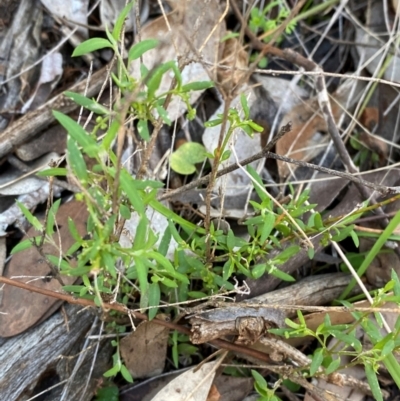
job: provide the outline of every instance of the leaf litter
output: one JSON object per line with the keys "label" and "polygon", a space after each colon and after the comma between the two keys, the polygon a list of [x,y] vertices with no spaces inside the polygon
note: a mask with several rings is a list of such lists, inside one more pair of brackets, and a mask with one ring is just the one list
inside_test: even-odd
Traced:
{"label": "leaf litter", "polygon": [[[229,33],[225,25],[234,16],[230,12],[226,20],[224,5],[213,2],[169,2],[171,13],[159,16],[147,23],[157,5],[150,0],[141,2],[141,40],[158,38],[161,44],[160,48],[145,53],[143,59],[149,70],[164,62],[186,57],[192,61],[184,67],[182,74],[184,84],[196,81],[216,80],[221,85],[216,89],[190,92],[190,104],[198,105],[211,93],[222,106],[206,118],[198,118],[202,124],[217,117],[223,110],[226,94],[243,79],[243,72],[248,66],[248,47],[243,47],[237,38],[222,39]],[[231,155],[222,167],[258,153],[274,134],[280,124],[292,123],[292,130],[277,143],[276,150],[278,154],[339,169],[343,169],[327,133],[330,129],[314,86],[306,89],[296,84],[299,80],[293,79],[289,88],[287,82],[275,77],[264,78],[265,71],[260,70],[240,89],[247,93],[251,118],[257,121],[262,116],[263,133],[249,137],[243,132],[235,132]],[[349,78],[345,81],[331,83],[329,87],[332,94],[330,104],[334,121],[341,129],[347,145],[363,170],[381,167],[398,160],[397,109],[398,95],[396,87],[389,88],[380,82],[372,93],[371,83]],[[348,56],[354,66],[355,78],[365,68],[368,74],[397,82],[397,57],[392,55],[389,43],[394,42],[395,30],[390,31],[387,19],[393,20],[397,6],[394,0],[391,9],[383,8],[381,2],[373,2],[365,16],[357,9],[335,11],[327,10],[339,21],[345,15],[364,20],[366,29],[356,26],[352,38],[357,44],[351,48]],[[329,180],[321,174],[310,179],[310,174],[279,160],[275,165],[268,159],[252,164],[266,181],[270,180],[271,192],[280,193],[283,185],[309,185],[311,192],[310,203],[316,203],[318,212],[326,212],[331,216],[341,216],[351,212],[364,199],[352,183],[347,189],[345,180]],[[161,373],[164,367],[168,329],[144,321],[132,334],[133,342],[126,348],[139,347],[133,358],[127,350],[121,352],[131,374],[138,378]],[[2,290],[2,310],[13,306],[14,316],[0,314],[2,337],[13,336],[44,320],[55,310],[57,302],[49,298],[44,301],[39,297],[26,297],[26,292],[17,289],[13,296],[10,285]],[[26,113],[31,102],[36,102],[38,108],[54,93],[58,72],[56,67],[54,84],[50,80],[42,83],[47,87],[42,96],[36,96],[41,84],[35,76],[34,69],[7,83],[7,91],[1,94],[1,123],[4,128],[12,119],[8,113],[11,109]],[[25,33],[20,31],[19,42],[11,43],[11,33],[16,31],[26,12],[27,3],[23,1],[14,13],[17,17],[11,22],[3,43],[4,54],[14,55],[3,80],[8,79],[38,60],[40,41],[30,41],[29,54],[24,45],[26,32],[32,32],[30,37],[38,39],[42,21],[39,7],[33,7],[38,16]],[[223,198],[217,204],[219,214],[229,220],[228,227],[237,228],[229,217],[234,209],[243,209],[243,214],[235,213],[235,219],[246,216],[247,205],[251,197],[251,178],[239,169],[217,180],[212,196]],[[161,390],[157,399],[176,399],[177,390],[184,399],[219,399],[219,386],[210,391],[215,372],[209,373],[214,363],[204,363],[197,371],[192,369]],[[40,255],[33,249],[34,254],[21,253],[14,256],[5,271],[6,277],[23,276],[46,276],[48,270]],[[378,255],[367,274],[368,283],[380,287],[390,279],[389,265],[399,272],[397,251],[391,249],[391,242],[382,254]],[[302,45],[327,72],[331,72],[325,59],[317,54],[318,47],[331,51],[335,59],[335,47],[344,47],[337,38],[322,34],[316,46],[312,39],[306,43],[293,43],[294,38],[287,34],[282,44],[291,39],[290,46],[298,51]],[[70,212],[61,213],[57,221],[60,236],[58,240],[66,250],[71,244],[68,234],[66,219],[77,213],[79,222],[84,223],[86,210],[70,202],[62,205],[60,211],[71,208]],[[307,274],[320,266],[310,262],[304,250],[300,250],[289,262],[280,266],[286,273],[292,273],[306,265]],[[102,1],[100,12],[103,26],[111,26],[124,5]],[[182,124],[187,108],[183,101],[174,99],[167,109],[171,124]],[[218,141],[219,129],[206,128],[203,135],[203,144],[212,155]],[[258,285],[262,292],[276,288],[280,280],[270,276],[266,284],[262,279],[248,281],[254,297]],[[397,185],[397,170],[393,169],[388,175],[385,171],[367,180],[390,186]],[[83,25],[87,25],[87,2],[76,2],[80,9],[79,17]],[[33,209],[46,200],[50,191],[43,188],[38,200],[28,204],[28,209]],[[173,80],[173,74],[165,74],[160,91],[168,91]],[[161,236],[169,224],[165,219],[152,230]],[[360,252],[368,252],[372,246],[369,240],[360,239]],[[133,12],[126,27],[127,31],[139,28]],[[133,220],[126,246],[132,245],[137,224]],[[198,158],[191,160],[189,173],[198,172],[197,162],[203,160],[196,151]],[[334,257],[329,249],[322,251],[327,245],[316,247],[316,254]],[[155,362],[156,367],[141,366],[141,361],[146,355]],[[378,223],[364,223],[364,229],[380,230],[383,226]],[[56,289],[61,288],[52,277],[49,284],[42,280],[41,285]],[[141,331],[154,326],[155,333],[149,340]],[[6,164],[7,174],[1,175],[5,183],[11,181],[12,171]],[[241,113],[240,97],[229,104]],[[397,207],[395,203],[383,211],[391,217]],[[33,191],[26,181],[19,181],[27,194]],[[177,243],[171,241],[168,253],[171,260]],[[58,17],[77,20],[77,15],[67,16],[65,8]],[[137,60],[130,67],[134,75],[140,72]],[[165,155],[159,154],[153,164],[163,163]],[[185,138],[190,141],[196,136],[186,129]],[[376,38],[383,30],[387,36],[383,41]],[[312,85],[312,78],[303,80],[302,85]],[[204,212],[204,202],[199,201],[197,207]],[[84,224],[79,230],[82,237],[86,234]],[[80,31],[85,37],[88,27],[81,27]],[[340,35],[336,26],[330,34]],[[99,52],[96,57],[106,57],[106,52]],[[152,347],[153,338],[161,343]],[[368,104],[363,104],[367,95],[370,99]],[[347,69],[341,68],[337,71],[348,73]],[[126,336],[120,345],[129,342]],[[270,63],[271,69],[276,71],[277,67]],[[33,228],[26,233],[32,237]],[[257,89],[261,82],[264,91]],[[34,180],[40,188],[41,180]],[[385,57],[388,65],[382,65]],[[156,353],[160,346],[164,351]],[[202,57],[195,53],[201,50]],[[276,84],[279,89],[270,89]]]}

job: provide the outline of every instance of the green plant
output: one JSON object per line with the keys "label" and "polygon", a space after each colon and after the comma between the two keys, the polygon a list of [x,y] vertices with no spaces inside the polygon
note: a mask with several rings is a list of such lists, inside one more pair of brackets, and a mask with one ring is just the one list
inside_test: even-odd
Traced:
{"label": "green plant", "polygon": [[254,379],[255,380],[254,387],[257,392],[260,396],[257,401],[282,401],[280,400],[282,399],[275,395],[275,391],[280,385],[282,381],[281,378],[277,381],[272,389],[269,388],[267,382],[257,371],[253,370],[251,372]]}
{"label": "green plant", "polygon": [[[261,34],[261,38],[266,44],[270,41],[279,25],[288,17],[290,13],[282,0],[277,0],[270,3],[262,9],[257,7],[253,7],[250,12],[250,16],[248,24],[250,30],[256,35]],[[286,34],[291,34],[296,26],[296,22],[290,20],[285,30]],[[263,57],[259,63],[259,68],[265,68],[267,65],[267,58]],[[270,15],[272,10],[277,9],[277,15],[272,19]],[[258,57],[258,53],[256,51],[251,57],[251,61],[253,61]],[[276,41],[279,43],[282,39],[281,35]]]}
{"label": "green plant", "polygon": [[[289,328],[269,330],[271,333],[289,338],[310,336],[316,339],[318,343],[318,347],[310,358],[310,365],[299,369],[304,377],[316,377],[320,374],[328,375],[332,373],[351,366],[358,365],[364,366],[368,382],[376,400],[383,400],[377,377],[379,363],[384,363],[397,385],[400,386],[400,366],[392,353],[400,351],[400,316],[397,320],[393,331],[385,335],[382,332],[383,323],[380,313],[375,313],[375,319],[371,319],[370,313],[360,312],[351,312],[355,319],[352,324],[331,325],[329,314],[325,315],[324,322],[314,331],[309,329],[302,313],[298,310],[298,323],[286,318],[286,323]],[[400,280],[393,270],[391,281],[386,284],[384,288],[379,290],[375,296],[371,308],[378,308],[389,302],[400,303]],[[366,349],[358,338],[356,331],[357,327],[362,327],[372,344],[372,349]],[[328,341],[332,336],[338,340],[335,346],[331,348],[328,347]],[[350,358],[350,362],[346,364],[340,359],[345,356]],[[352,306],[349,302],[343,301],[343,304],[351,310]]]}
{"label": "green plant", "polygon": [[118,401],[119,399],[118,394],[119,396],[119,390],[117,386],[106,386],[108,387],[103,387],[98,390],[96,394],[96,398],[95,401]]}
{"label": "green plant", "polygon": [[379,155],[375,152],[371,150],[367,147],[362,144],[358,138],[358,137],[351,136],[350,139],[350,143],[353,148],[357,151],[357,153],[353,159],[354,163],[359,166],[363,166],[366,161],[368,161],[370,164],[372,161],[372,165],[377,165],[379,162]]}
{"label": "green plant", "polygon": [[[169,96],[179,96],[187,105],[189,118],[196,114],[189,102],[189,91],[210,88],[213,82],[196,82],[184,86],[179,66],[173,60],[164,63],[150,71],[142,64],[140,80],[133,78],[128,71],[127,64],[158,45],[157,40],[146,40],[132,46],[125,61],[119,50],[122,25],[131,3],[124,10],[111,33],[106,30],[107,39],[93,38],[81,44],[74,52],[76,56],[104,48],[112,48],[119,67],[112,77],[121,94],[120,100],[109,109],[94,100],[76,93],[66,92],[74,101],[96,115],[94,128],[89,132],[68,116],[54,111],[55,118],[68,132],[67,155],[68,167],[47,170],[41,175],[52,176],[69,176],[82,190],[76,197],[86,204],[89,214],[88,237],[81,237],[71,219],[68,225],[76,243],[62,255],[46,255],[48,259],[61,274],[80,277],[80,283],[63,288],[78,297],[92,299],[101,308],[109,299],[130,307],[137,302],[142,310],[149,309],[149,319],[155,318],[161,299],[170,303],[206,297],[224,290],[233,290],[232,277],[239,274],[245,277],[258,278],[267,273],[288,281],[294,281],[292,277],[278,268],[297,253],[310,235],[322,234],[322,241],[339,241],[351,235],[356,245],[358,240],[352,222],[360,216],[366,207],[339,221],[331,220],[314,211],[315,206],[308,203],[308,190],[292,197],[287,204],[279,204],[266,192],[261,178],[253,168],[247,167],[246,171],[252,181],[259,200],[251,202],[255,214],[242,223],[247,227],[248,236],[246,240],[236,235],[231,229],[226,232],[212,224],[208,231],[174,212],[158,200],[158,192],[164,184],[157,181],[134,178],[121,166],[119,153],[114,153],[113,146],[128,119],[135,122],[141,141],[148,142],[150,138],[149,125],[157,125],[159,121],[167,125],[171,123],[165,103]],[[228,142],[235,129],[242,128],[249,136],[262,129],[250,119],[250,112],[245,96],[241,96],[241,111],[231,108],[227,114],[229,126],[220,147],[210,154],[201,156],[184,167],[184,173],[194,173],[194,164],[203,160],[207,156],[222,162],[230,157]],[[42,234],[17,246],[14,252],[32,245],[39,246],[45,241],[59,247],[52,238],[59,200],[50,208],[46,222],[42,223],[21,205],[22,211],[32,225]],[[184,357],[188,360],[197,354],[197,349],[188,343],[187,338],[175,332],[171,337],[173,360],[177,367]],[[135,216],[138,222],[131,247],[121,246],[119,239],[125,221]],[[116,339],[112,368],[104,375],[111,377],[119,373],[128,381],[132,380],[120,357],[119,344]],[[163,233],[154,232],[150,224],[150,216],[154,211],[169,221]],[[158,94],[162,76],[171,71],[175,78],[175,85],[166,92]],[[263,399],[278,399],[257,374],[253,373]],[[317,351],[310,371],[314,373],[329,356],[321,344],[322,351]],[[336,329],[327,323],[314,335],[326,342],[325,336],[334,334]],[[177,243],[172,261],[165,257],[172,239]],[[303,336],[308,333],[302,323],[291,328]],[[207,126],[221,125],[225,116],[221,115]],[[121,332],[126,328],[111,323],[109,330]],[[207,257],[207,242],[213,250],[211,264]],[[72,256],[77,254],[77,264],[71,265]],[[306,244],[310,257],[314,254],[312,247]],[[105,131],[102,139],[97,138],[100,131]],[[88,159],[94,167],[88,170]],[[307,212],[310,216],[306,222],[304,217]],[[269,9],[262,12],[263,19]],[[169,161],[174,165],[174,156]]]}

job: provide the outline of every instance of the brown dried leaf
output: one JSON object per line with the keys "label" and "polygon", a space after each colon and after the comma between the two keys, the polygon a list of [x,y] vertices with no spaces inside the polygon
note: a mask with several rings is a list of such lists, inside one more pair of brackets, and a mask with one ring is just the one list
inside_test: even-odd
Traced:
{"label": "brown dried leaf", "polygon": [[219,84],[226,90],[228,91],[237,85],[242,78],[247,72],[243,70],[248,66],[249,58],[247,52],[237,38],[229,38],[224,43],[224,48],[219,65],[221,65],[225,68],[219,67],[217,71]]}
{"label": "brown dried leaf", "polygon": [[[134,378],[142,378],[155,376],[161,374],[164,368],[166,354],[167,350],[169,329],[151,321],[146,321],[139,324],[137,329],[121,340],[120,347],[121,354],[129,371]],[[167,319],[167,315],[158,315],[157,318]]]}
{"label": "brown dried leaf", "polygon": [[214,368],[217,362],[209,362],[204,364],[199,368],[193,368],[185,372],[173,380],[156,395],[151,401],[206,401],[216,372]]}
{"label": "brown dried leaf", "polygon": [[[290,122],[292,123],[292,130],[277,142],[276,149],[278,154],[296,159],[296,160],[309,161],[325,149],[325,145],[329,139],[329,135],[321,135],[322,132],[327,132],[327,125],[325,119],[320,110],[317,97],[314,97],[305,102],[293,107],[291,111],[284,116],[281,122],[282,126]],[[330,102],[333,116],[337,124],[345,109],[349,110],[355,105],[361,94],[365,83],[348,79],[334,93]],[[295,170],[296,166],[280,161],[277,161],[280,178],[285,179],[291,172]]]}
{"label": "brown dried leaf", "polygon": [[214,385],[212,385],[207,398],[207,401],[220,401],[221,399],[221,395],[218,390],[218,388]]}
{"label": "brown dried leaf", "polygon": [[400,10],[399,5],[400,7],[400,1],[398,0],[393,0],[391,1],[392,5],[392,6],[397,15],[399,15],[400,14]]}
{"label": "brown dried leaf", "polygon": [[[140,383],[135,383],[120,391],[120,401],[149,401],[163,388],[171,381],[182,373],[182,371],[176,371],[163,374],[155,378],[152,378]],[[221,395],[220,401],[242,401],[253,389],[253,378],[247,378],[227,376],[222,375],[215,379],[214,384]]]}
{"label": "brown dried leaf", "polygon": [[[0,306],[0,337],[8,337],[16,335],[37,324],[52,314],[59,306],[61,302],[57,299],[11,286],[5,285],[3,289],[3,296]],[[14,255],[10,263],[6,268],[5,277],[28,283],[35,287],[55,291],[61,291],[61,284],[54,278],[49,280],[45,278],[51,271],[36,248],[32,247]],[[68,226],[68,217],[73,219],[79,233],[82,237],[86,234],[86,222],[88,215],[85,204],[77,201],[72,201],[62,205],[57,214],[56,222],[58,229],[53,236],[55,243],[59,244],[64,254],[75,242],[70,234]],[[43,247],[43,254],[58,255],[61,251],[46,243]],[[23,240],[40,234],[35,229],[31,228]],[[64,284],[72,284],[77,278],[63,276]]]}
{"label": "brown dried leaf", "polygon": [[18,79],[13,79],[6,83],[0,96],[0,108],[1,112],[8,112],[19,107],[21,100],[25,101],[36,78],[37,67],[28,69],[36,62],[40,55],[41,51],[41,36],[43,13],[38,1],[25,0],[21,0],[13,15],[13,19],[4,37],[0,42],[0,53],[3,57],[0,61],[0,80],[2,81],[10,78],[15,75],[19,74]]}
{"label": "brown dried leaf", "polygon": [[[287,114],[283,118],[281,124],[283,126],[292,121],[292,130],[280,139],[277,143],[276,150],[279,155],[287,156],[297,160],[308,161],[312,159],[322,151],[329,138],[327,135],[323,136],[320,134],[327,131],[327,125],[323,116],[319,112],[319,108],[318,101],[315,97],[305,102],[296,106]],[[295,165],[288,166],[286,162],[278,161],[277,164],[280,177],[284,179],[293,171],[297,168]],[[340,114],[341,110],[336,103],[331,102],[332,109],[336,122]]]}

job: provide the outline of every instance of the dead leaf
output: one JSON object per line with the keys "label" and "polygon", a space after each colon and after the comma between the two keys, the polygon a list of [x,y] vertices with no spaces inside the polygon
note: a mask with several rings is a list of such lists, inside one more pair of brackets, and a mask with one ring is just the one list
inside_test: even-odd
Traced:
{"label": "dead leaf", "polygon": [[[330,138],[328,134],[324,135],[321,133],[327,133],[327,126],[326,121],[320,109],[317,97],[314,97],[306,101],[293,107],[293,109],[283,117],[280,125],[283,126],[291,122],[292,124],[292,130],[284,136],[277,142],[276,151],[279,155],[286,156],[307,162],[311,160],[325,149],[326,145]],[[337,90],[332,96],[331,104],[332,114],[337,124],[345,109],[350,110],[358,99],[364,86],[361,82],[348,79]],[[294,165],[289,166],[287,162],[277,161],[280,178],[284,179],[298,167]]]}
{"label": "dead leaf", "polygon": [[218,76],[218,82],[224,89],[228,91],[235,87],[246,73],[245,68],[248,67],[249,58],[247,52],[237,38],[231,37],[224,42],[224,49],[219,64],[224,67],[219,67],[217,72]]}
{"label": "dead leaf", "polygon": [[[18,334],[37,324],[52,314],[59,306],[61,301],[53,298],[7,285],[3,289],[3,296],[0,306],[0,337],[10,337]],[[19,281],[29,283],[33,286],[54,291],[61,291],[61,285],[55,278],[47,279],[51,271],[36,248],[32,247],[14,255],[6,269],[4,277],[13,278]],[[85,204],[74,200],[60,206],[56,220],[58,229],[53,236],[55,243],[60,245],[64,254],[75,242],[69,231],[68,224],[68,217],[73,219],[79,233],[82,237],[86,234],[86,222],[88,214]],[[43,247],[43,254],[58,255],[61,251],[46,243]],[[71,284],[75,281],[76,277],[63,276],[64,284]],[[39,234],[35,229],[31,228],[23,240]]]}
{"label": "dead leaf", "polygon": [[[375,1],[368,4],[368,9],[366,8],[365,16],[368,29],[361,26],[355,27],[355,36],[354,40],[357,44],[355,47],[357,51],[353,58],[356,65],[362,65],[373,77],[382,67],[382,60],[385,56],[381,50],[386,46],[392,33],[387,31],[386,16],[387,12],[382,1]],[[400,61],[399,55],[393,55],[388,59],[388,63],[384,69],[381,78],[396,82],[400,82],[400,69],[398,68]],[[397,0],[395,0],[396,4],[393,3],[394,9],[398,12],[398,7]]]}
{"label": "dead leaf", "polygon": [[221,399],[221,395],[218,390],[216,386],[214,385],[212,385],[207,398],[207,401],[220,401]]}
{"label": "dead leaf", "polygon": [[[186,371],[188,369],[181,369],[183,370],[165,373],[157,377],[149,379],[145,381],[124,387],[120,392],[120,401],[149,401],[163,388],[176,377],[181,375],[182,371]],[[253,390],[253,379],[248,377],[240,377],[226,376],[222,375],[215,379],[214,384],[221,395],[220,401],[243,401],[246,396]]]}
{"label": "dead leaf", "polygon": [[78,30],[84,39],[88,37],[88,29],[83,27],[87,25],[87,17],[89,1],[87,0],[71,0],[66,2],[65,0],[41,0],[42,4],[48,9],[50,13],[57,17],[65,18],[71,21],[77,22],[83,26],[79,26]]}
{"label": "dead leaf", "polygon": [[185,372],[173,380],[156,395],[151,401],[206,401],[213,381],[216,373],[215,367],[218,362],[209,362],[204,364],[198,369],[195,367]]}
{"label": "dead leaf", "polygon": [[[138,325],[135,331],[134,331],[120,341],[120,347],[121,355],[125,362],[126,366],[134,379],[155,376],[161,374],[164,368],[168,342],[169,329],[151,321],[144,321]],[[158,315],[157,318],[168,319],[167,315]]]}
{"label": "dead leaf", "polygon": [[58,83],[63,73],[63,59],[62,54],[58,52],[54,52],[45,56],[41,64],[41,70],[39,79],[36,85],[36,89],[29,99],[24,105],[21,110],[22,114],[30,111],[35,110],[45,103]]}
{"label": "dead leaf", "polygon": [[397,15],[399,15],[400,11],[399,7],[400,3],[400,1],[398,0],[393,0],[391,1],[392,5],[392,6]]}
{"label": "dead leaf", "polygon": [[215,379],[214,383],[218,390],[221,395],[220,401],[240,401],[244,400],[247,395],[253,390],[253,379],[248,377],[237,377],[221,375]]}
{"label": "dead leaf", "polygon": [[[309,96],[309,92],[304,88],[297,85],[292,81],[274,76],[270,76],[259,74],[253,74],[257,82],[261,83],[262,87],[269,93],[274,102],[278,105],[280,114],[284,115],[297,105],[303,103]],[[276,112],[270,115],[262,116],[266,121],[270,122],[274,120],[277,114]]]}
{"label": "dead leaf", "polygon": [[13,79],[3,85],[3,90],[0,96],[0,112],[6,113],[19,107],[21,100],[24,101],[29,93],[32,85],[36,77],[37,68],[27,68],[36,62],[40,55],[41,51],[41,42],[40,35],[42,28],[42,22],[43,18],[42,9],[39,5],[37,0],[21,0],[4,37],[0,42],[0,53],[2,57],[0,61],[0,81],[6,80],[19,73],[18,79]]}
{"label": "dead leaf", "polygon": [[0,6],[0,31],[4,29],[7,25],[8,26],[12,15],[14,11],[18,5],[19,1],[17,0],[3,0],[1,5]]}

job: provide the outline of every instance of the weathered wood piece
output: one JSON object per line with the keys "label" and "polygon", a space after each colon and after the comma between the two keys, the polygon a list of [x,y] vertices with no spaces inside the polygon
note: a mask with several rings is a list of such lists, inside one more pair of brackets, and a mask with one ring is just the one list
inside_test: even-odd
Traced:
{"label": "weathered wood piece", "polygon": [[[42,130],[51,124],[55,119],[52,112],[56,110],[61,112],[67,114],[79,107],[76,103],[63,94],[59,94],[36,110],[28,113],[13,123],[2,132],[0,134],[0,159],[13,150],[13,148],[26,142],[32,138]],[[100,90],[107,76],[107,72],[110,67],[107,65],[95,73],[91,76],[89,86],[86,79],[74,85],[69,91],[84,94],[87,86],[86,96],[90,98],[96,95]]]}
{"label": "weathered wood piece", "polygon": [[190,319],[191,327],[191,341],[196,345],[229,335],[237,336],[236,342],[244,344],[252,344],[267,333],[268,329],[278,327],[284,327],[284,317],[295,315],[295,308],[284,310],[278,307],[285,305],[295,305],[310,306],[325,305],[338,297],[350,281],[351,275],[336,273],[309,277],[291,286],[278,290],[238,303],[217,303],[221,308],[194,314]]}
{"label": "weathered wood piece", "polygon": [[[48,383],[40,385],[41,380],[50,380],[53,385],[69,378],[80,353],[84,352],[85,362],[81,366],[70,385],[74,394],[70,390],[67,400],[80,399],[84,401],[88,401],[92,398],[96,382],[108,368],[104,365],[109,363],[111,350],[103,349],[106,354],[97,358],[95,368],[86,390],[83,394],[92,361],[91,355],[96,347],[89,347],[85,350],[81,350],[85,335],[92,324],[94,317],[88,310],[81,311],[81,307],[74,305],[65,305],[64,313],[58,312],[45,322],[16,337],[0,341],[0,391],[2,400],[12,401],[16,400],[20,401],[26,400],[39,392],[48,388]],[[61,399],[53,392],[50,397],[50,393],[42,399],[49,400]],[[61,393],[67,382],[54,391]]]}

